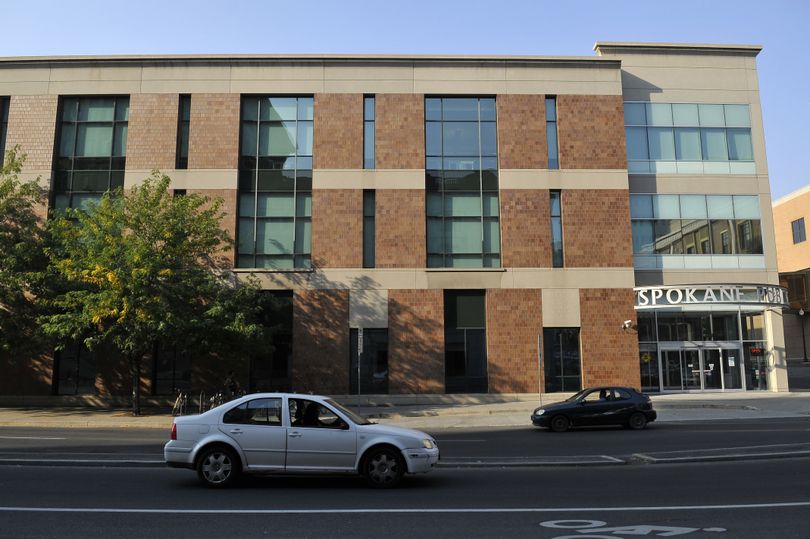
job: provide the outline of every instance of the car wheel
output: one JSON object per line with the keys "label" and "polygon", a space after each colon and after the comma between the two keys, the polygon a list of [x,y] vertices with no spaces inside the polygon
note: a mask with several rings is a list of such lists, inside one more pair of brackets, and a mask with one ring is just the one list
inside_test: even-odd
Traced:
{"label": "car wheel", "polygon": [[630,416],[628,423],[628,427],[634,430],[641,430],[645,428],[647,424],[647,420],[645,415],[641,413],[635,413]]}
{"label": "car wheel", "polygon": [[362,474],[365,478],[368,484],[376,488],[392,488],[399,484],[406,470],[406,464],[403,457],[397,449],[390,447],[381,447],[370,451],[364,459],[362,469]]}
{"label": "car wheel", "polygon": [[562,415],[557,415],[551,419],[550,426],[551,430],[555,432],[564,432],[568,430],[570,426],[570,422],[568,418]]}
{"label": "car wheel", "polygon": [[197,461],[197,471],[199,480],[206,486],[217,488],[223,488],[233,483],[238,476],[241,470],[240,464],[237,456],[231,449],[220,446],[214,446],[203,451]]}

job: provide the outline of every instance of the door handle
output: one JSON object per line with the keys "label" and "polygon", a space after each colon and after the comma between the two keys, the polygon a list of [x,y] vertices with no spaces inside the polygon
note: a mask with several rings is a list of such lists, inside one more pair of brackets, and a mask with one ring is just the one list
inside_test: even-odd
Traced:
{"label": "door handle", "polygon": [[229,433],[234,434],[240,434],[242,433],[241,429],[231,429],[229,432]]}
{"label": "door handle", "polygon": [[302,435],[302,433],[296,431],[294,432],[290,432],[288,435],[288,437],[294,438],[301,437]]}

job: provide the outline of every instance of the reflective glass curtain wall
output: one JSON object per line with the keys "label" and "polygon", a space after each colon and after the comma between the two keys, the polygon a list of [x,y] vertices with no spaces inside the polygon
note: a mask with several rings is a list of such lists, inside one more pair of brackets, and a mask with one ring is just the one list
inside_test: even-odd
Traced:
{"label": "reflective glass curtain wall", "polygon": [[500,267],[497,137],[495,98],[426,98],[425,103],[426,133],[427,247],[428,251],[428,267]]}
{"label": "reflective glass curtain wall", "polygon": [[55,168],[54,193],[54,205],[55,209],[74,208],[84,208],[88,202],[99,200],[105,192],[123,187],[125,170],[129,97],[103,97],[81,98],[62,98]]}
{"label": "reflective glass curtain wall", "polygon": [[250,96],[242,98],[239,174],[239,211],[237,268],[273,268],[286,269],[311,267],[311,209],[313,122],[313,97],[262,97]]}

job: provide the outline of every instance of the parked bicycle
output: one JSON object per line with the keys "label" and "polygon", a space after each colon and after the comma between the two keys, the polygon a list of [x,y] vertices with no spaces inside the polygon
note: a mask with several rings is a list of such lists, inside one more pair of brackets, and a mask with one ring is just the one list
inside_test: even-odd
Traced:
{"label": "parked bicycle", "polygon": [[172,416],[179,416],[186,415],[188,406],[188,394],[183,391],[179,391],[176,399],[172,409]]}

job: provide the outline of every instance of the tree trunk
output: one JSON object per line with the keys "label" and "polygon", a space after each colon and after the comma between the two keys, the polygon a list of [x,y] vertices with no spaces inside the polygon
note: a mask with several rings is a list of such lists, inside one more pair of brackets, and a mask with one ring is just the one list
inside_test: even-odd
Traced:
{"label": "tree trunk", "polygon": [[132,392],[131,396],[132,404],[132,416],[141,416],[140,403],[140,369],[141,357],[133,353],[130,357],[130,369],[132,377]]}

